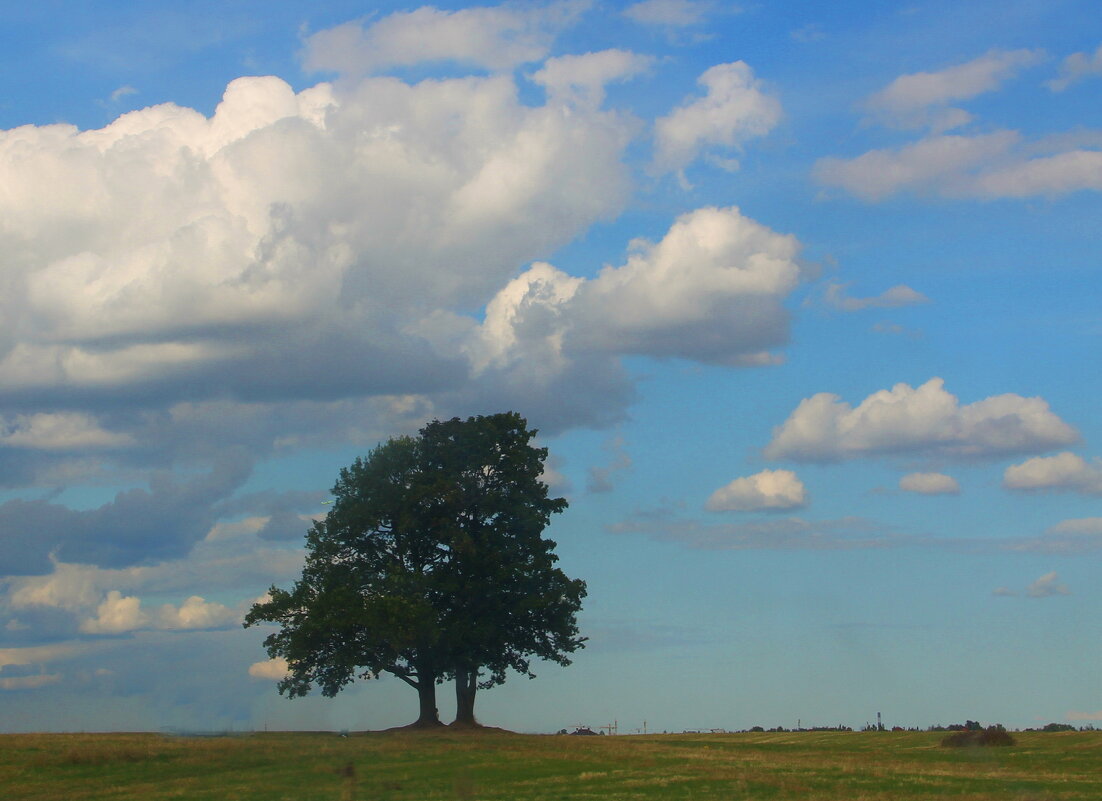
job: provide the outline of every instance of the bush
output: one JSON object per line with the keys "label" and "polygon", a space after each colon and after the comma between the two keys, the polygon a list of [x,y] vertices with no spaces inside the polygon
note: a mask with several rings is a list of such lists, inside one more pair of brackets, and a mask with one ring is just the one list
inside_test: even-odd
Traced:
{"label": "bush", "polygon": [[1015,739],[1000,725],[995,725],[983,730],[966,729],[957,731],[945,737],[940,741],[943,747],[1007,746],[1016,745]]}

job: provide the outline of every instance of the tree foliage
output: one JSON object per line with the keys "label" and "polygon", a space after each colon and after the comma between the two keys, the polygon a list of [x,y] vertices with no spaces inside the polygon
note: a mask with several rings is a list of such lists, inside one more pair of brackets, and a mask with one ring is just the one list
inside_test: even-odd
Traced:
{"label": "tree foliage", "polygon": [[395,437],[340,472],[330,513],[309,530],[303,575],[290,591],[271,588],[269,600],[253,606],[244,625],[271,622],[281,627],[264,640],[269,656],[286,658],[290,673],[279,685],[280,692],[293,697],[308,693],[314,684],[330,697],[356,678],[392,673],[419,691],[421,725],[436,723],[435,684],[456,678],[457,722],[472,724],[475,690],[503,682],[509,669],[531,676],[532,657],[569,665],[568,655],[584,645],[575,621],[586,586],[556,568],[555,543],[541,536],[553,515],[566,509],[565,499],[551,498],[541,478],[547,450],[530,445],[535,433],[517,413],[505,414],[431,422],[413,437]]}

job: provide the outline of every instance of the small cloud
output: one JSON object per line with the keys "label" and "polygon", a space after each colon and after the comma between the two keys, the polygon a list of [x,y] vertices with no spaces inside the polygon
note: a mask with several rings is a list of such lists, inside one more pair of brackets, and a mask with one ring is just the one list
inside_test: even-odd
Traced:
{"label": "small cloud", "polygon": [[0,690],[7,690],[5,691],[36,689],[53,684],[58,683],[62,678],[61,674],[56,673],[52,674],[39,674],[27,676],[0,678]]}
{"label": "small cloud", "polygon": [[549,97],[559,102],[570,102],[598,108],[604,100],[606,85],[613,82],[623,82],[649,69],[654,61],[653,57],[640,55],[619,48],[580,55],[569,55],[548,59],[540,70],[531,75],[532,81],[545,87]]}
{"label": "small cloud", "polygon": [[84,620],[80,625],[79,630],[84,633],[101,634],[118,634],[146,627],[149,623],[149,618],[141,611],[139,598],[132,596],[124,596],[117,590],[110,590],[103,602],[97,608],[96,617]]}
{"label": "small cloud", "polygon": [[1085,461],[1082,457],[1070,452],[1064,452],[1050,457],[1034,457],[1020,464],[1007,467],[1004,473],[1003,486],[1008,489],[1030,491],[1070,491],[1090,495],[1102,495],[1102,464],[1097,459],[1093,464]]}
{"label": "small cloud", "polygon": [[914,329],[908,328],[902,325],[885,321],[881,321],[874,324],[870,330],[876,333],[892,336],[903,336],[913,340],[921,339],[924,333],[919,329]]}
{"label": "small cloud", "polygon": [[1051,411],[1045,399],[1008,394],[993,396],[964,406],[944,388],[943,379],[933,378],[917,388],[904,383],[868,396],[855,407],[832,393],[819,393],[802,401],[783,424],[773,430],[773,438],[765,450],[766,458],[826,462],[868,457],[919,454],[944,458],[983,459],[1018,453],[1040,452],[1077,441],[1078,433]]}
{"label": "small cloud", "polygon": [[283,658],[278,658],[265,661],[253,663],[248,669],[248,675],[260,679],[278,681],[284,679],[288,675],[289,669],[287,660]]}
{"label": "small cloud", "polygon": [[1098,721],[1102,720],[1102,710],[1095,712],[1091,712],[1069,711],[1065,716],[1068,721]]}
{"label": "small cloud", "polygon": [[763,84],[755,77],[752,68],[743,61],[714,65],[698,77],[698,83],[706,89],[706,97],[689,99],[683,104],[655,122],[655,153],[652,168],[656,174],[675,172],[688,166],[706,146],[738,147],[748,139],[764,136],[776,126],[782,115],[782,107],[777,99],[765,93]]}
{"label": "small cloud", "polygon": [[846,312],[855,312],[870,308],[895,308],[931,302],[929,298],[923,294],[905,285],[896,285],[876,296],[860,298],[846,296],[845,292],[846,284],[830,283],[825,290],[824,297],[826,304],[836,309]]}
{"label": "small cloud", "polygon": [[960,486],[954,478],[945,474],[934,472],[923,473],[917,472],[904,475],[899,482],[899,487],[904,491],[927,495],[951,494],[955,495],[960,493]]}
{"label": "small cloud", "polygon": [[199,596],[191,596],[178,607],[165,603],[159,610],[156,621],[156,628],[170,630],[187,630],[208,629],[224,627],[238,622],[238,615],[232,610],[221,604],[210,602]]}
{"label": "small cloud", "polygon": [[132,86],[128,85],[124,85],[116,89],[111,93],[109,98],[111,103],[117,103],[122,98],[129,95],[137,94],[138,90]]}
{"label": "small cloud", "polygon": [[822,30],[820,25],[816,23],[810,23],[790,32],[790,37],[795,41],[802,43],[807,43],[824,40],[826,35]]}
{"label": "small cloud", "polygon": [[633,461],[624,448],[625,444],[623,436],[617,435],[605,443],[604,447],[612,456],[610,463],[604,466],[594,466],[589,468],[589,476],[587,484],[587,493],[601,493],[610,492],[614,486],[614,477],[619,473],[631,468]]}
{"label": "small cloud", "polygon": [[1020,540],[1007,541],[1006,549],[1011,551],[1065,555],[1092,553],[1102,550],[1102,517],[1068,519],[1050,527],[1039,537]]}
{"label": "small cloud", "polygon": [[1102,44],[1091,54],[1077,52],[1064,59],[1061,66],[1061,72],[1059,77],[1045,83],[1051,91],[1062,92],[1075,83],[1087,77],[1102,75]]}
{"label": "small cloud", "polygon": [[1031,598],[1037,598],[1050,597],[1060,595],[1071,595],[1067,586],[1059,582],[1057,572],[1051,572],[1042,576],[1028,586],[1026,590],[1026,595]]}
{"label": "small cloud", "polygon": [[900,76],[885,88],[868,98],[867,107],[881,122],[900,128],[914,128],[928,126],[938,133],[965,124],[971,120],[971,115],[964,110],[948,106],[948,102],[970,99],[978,95],[998,89],[1002,82],[1014,76],[1019,69],[1037,64],[1044,57],[1043,50],[1024,50],[1010,51],[992,50],[979,58],[935,72],[921,72]]}
{"label": "small cloud", "polygon": [[1102,536],[1102,517],[1090,517],[1065,520],[1049,528],[1046,533],[1062,535],[1095,536]]}
{"label": "small cloud", "polygon": [[801,508],[807,505],[807,489],[792,470],[767,470],[751,476],[738,478],[713,492],[706,504],[708,511],[780,511]]}
{"label": "small cloud", "polygon": [[[686,27],[700,24],[705,21],[708,15],[716,6],[713,2],[694,0],[644,0],[628,7],[622,12],[624,16],[640,24],[668,27]],[[739,10],[728,8],[728,13]]]}
{"label": "small cloud", "polygon": [[693,549],[710,550],[856,550],[890,548],[922,543],[915,538],[904,536],[870,520],[854,517],[831,520],[809,521],[795,517],[711,525],[684,518],[669,509],[641,510],[618,522],[605,527],[610,533],[643,535],[659,541],[676,542]]}
{"label": "small cloud", "polygon": [[1017,597],[1018,593],[1010,588],[1004,587],[997,587],[991,594],[997,597]]}

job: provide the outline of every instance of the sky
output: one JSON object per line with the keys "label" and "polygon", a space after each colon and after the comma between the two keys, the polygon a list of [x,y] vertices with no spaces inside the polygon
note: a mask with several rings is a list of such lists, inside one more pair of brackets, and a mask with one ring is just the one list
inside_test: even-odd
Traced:
{"label": "sky", "polygon": [[[0,85],[0,731],[382,729],[416,718],[416,694],[396,678],[357,682],[333,699],[279,697],[260,628],[242,629],[242,614],[273,585],[289,587],[301,571],[304,536],[343,467],[390,436],[414,432],[428,420],[517,410],[550,451],[546,479],[571,505],[548,529],[566,573],[589,584],[580,625],[589,642],[566,669],[549,663],[478,696],[482,722],[528,733],[618,722],[620,732],[811,725],[935,725],[972,719],[1014,727],[1102,721],[1102,583],[1102,278],[1098,247],[1102,204],[1102,12],[1094,0],[851,2],[660,0],[489,5],[199,0],[192,3],[48,1],[4,6]],[[450,684],[438,690],[443,718],[455,710]]]}

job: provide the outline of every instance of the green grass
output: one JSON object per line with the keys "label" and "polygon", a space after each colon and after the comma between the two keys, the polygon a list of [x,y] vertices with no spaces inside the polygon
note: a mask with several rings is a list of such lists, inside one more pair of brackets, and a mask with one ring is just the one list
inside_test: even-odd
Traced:
{"label": "green grass", "polygon": [[940,733],[849,733],[825,732],[607,737],[531,736],[493,732],[444,732],[355,734],[345,739],[329,733],[271,733],[211,738],[168,737],[155,734],[60,734],[0,735],[0,795],[8,801],[56,801],[76,799],[202,799],[238,801],[367,801],[538,801],[650,799],[821,801],[911,801],[950,798],[962,801],[1052,801],[1102,799],[1102,732],[1022,733],[1013,748],[939,748]]}

